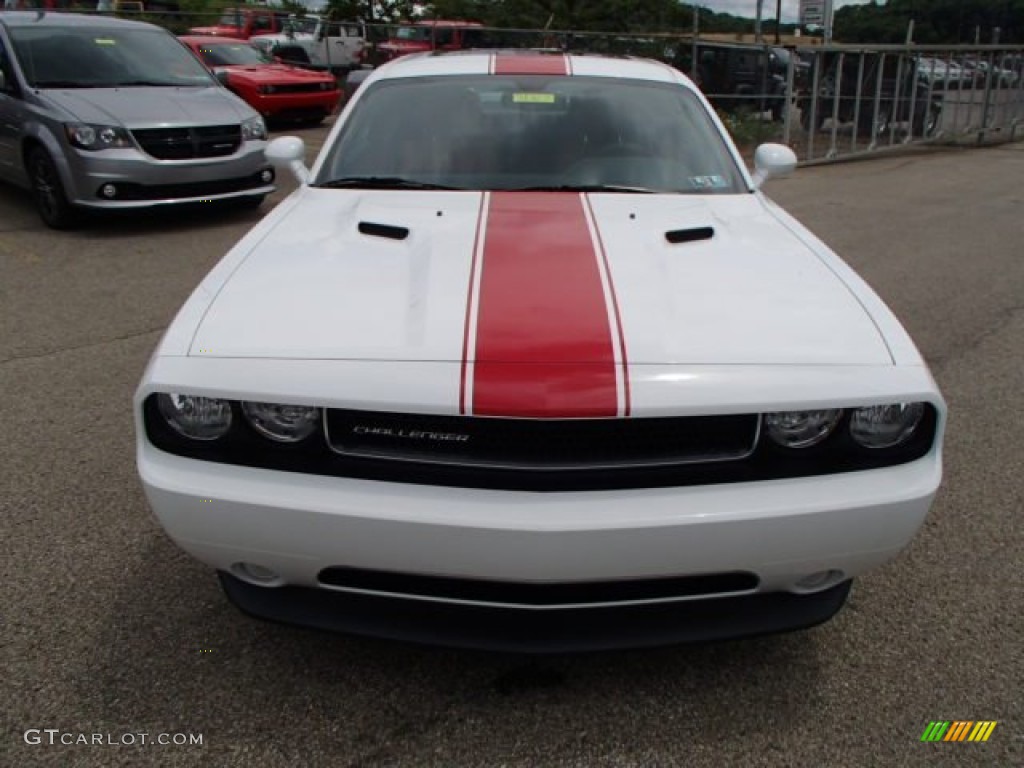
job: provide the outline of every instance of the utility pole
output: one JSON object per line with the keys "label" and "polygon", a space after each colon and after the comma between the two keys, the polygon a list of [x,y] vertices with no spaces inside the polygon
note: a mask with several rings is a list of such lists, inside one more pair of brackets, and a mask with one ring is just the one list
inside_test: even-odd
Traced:
{"label": "utility pole", "polygon": [[781,41],[780,35],[781,33],[781,12],[782,0],[776,0],[776,16],[775,39],[775,44],[779,45]]}
{"label": "utility pole", "polygon": [[755,32],[755,43],[763,43],[762,26],[762,22],[763,6],[764,0],[756,0]]}

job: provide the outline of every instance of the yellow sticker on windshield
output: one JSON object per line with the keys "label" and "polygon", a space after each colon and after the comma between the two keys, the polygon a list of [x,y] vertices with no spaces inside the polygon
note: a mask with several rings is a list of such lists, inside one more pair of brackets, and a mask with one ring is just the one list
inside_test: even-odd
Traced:
{"label": "yellow sticker on windshield", "polygon": [[116,45],[116,40],[107,38],[97,38],[93,41],[98,45],[106,45],[111,46]]}
{"label": "yellow sticker on windshield", "polygon": [[556,99],[556,95],[552,93],[532,93],[525,92],[521,93],[513,93],[513,103],[549,104],[555,103]]}

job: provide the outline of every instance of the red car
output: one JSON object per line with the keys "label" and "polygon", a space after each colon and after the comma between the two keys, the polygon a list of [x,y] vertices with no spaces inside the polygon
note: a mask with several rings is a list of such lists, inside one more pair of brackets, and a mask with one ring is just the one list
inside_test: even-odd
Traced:
{"label": "red car", "polygon": [[196,27],[189,30],[190,35],[209,35],[245,39],[255,35],[281,33],[288,17],[287,13],[264,8],[229,8],[224,11],[220,20],[214,26]]}
{"label": "red car", "polygon": [[328,73],[303,69],[278,62],[243,41],[235,39],[206,36],[182,36],[181,40],[209,67],[213,70],[227,87],[242,98],[268,120],[279,119],[297,120],[315,124],[334,111],[340,99],[340,90],[334,77]]}

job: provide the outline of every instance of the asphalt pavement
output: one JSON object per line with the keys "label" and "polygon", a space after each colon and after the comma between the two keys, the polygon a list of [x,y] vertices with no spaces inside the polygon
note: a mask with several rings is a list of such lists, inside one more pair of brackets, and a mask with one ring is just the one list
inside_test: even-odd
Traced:
{"label": "asphalt pavement", "polygon": [[[923,530],[895,562],[858,580],[846,608],[829,624],[801,633],[708,645],[574,656],[526,657],[438,649],[314,632],[250,620],[226,602],[211,571],[179,551],[164,535],[145,504],[134,466],[131,395],[158,337],[194,285],[260,214],[212,210],[107,217],[70,234],[46,230],[21,192],[0,187],[0,574],[0,658],[3,682],[0,766],[688,766],[1024,766],[1024,535],[1024,408],[1024,144],[977,150],[944,150],[803,170],[768,191],[846,258],[886,299],[918,342],[951,407],[943,488]],[[922,731],[933,720],[997,721],[987,743],[921,743]],[[161,733],[202,739],[202,745],[153,744]],[[324,129],[303,132],[312,146],[323,140]]]}

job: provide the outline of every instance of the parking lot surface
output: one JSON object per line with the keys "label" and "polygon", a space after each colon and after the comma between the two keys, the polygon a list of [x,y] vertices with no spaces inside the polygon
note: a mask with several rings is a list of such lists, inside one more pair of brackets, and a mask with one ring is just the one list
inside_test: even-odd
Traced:
{"label": "parking lot surface", "polygon": [[[435,649],[309,631],[253,621],[228,604],[210,570],[186,557],[164,536],[148,509],[135,474],[131,395],[160,332],[201,277],[257,219],[259,214],[205,210],[103,218],[78,231],[60,234],[43,228],[24,193],[0,187],[0,556],[4,588],[0,632],[3,684],[1,766],[857,766],[1019,766],[1024,764],[1024,578],[1024,481],[1024,257],[1024,144],[982,150],[930,152],[806,170],[770,186],[768,192],[844,256],[894,308],[924,352],[950,405],[944,486],[923,531],[894,563],[857,581],[848,606],[830,623],[807,632],[711,645],[577,656],[525,657]],[[922,731],[933,720],[994,720],[998,723],[987,743],[921,743]],[[141,733],[201,735],[202,745],[140,744]],[[64,733],[73,741],[99,734],[104,744],[60,745]],[[302,132],[312,148],[324,139],[325,128]],[[52,746],[44,729],[59,730]]]}

